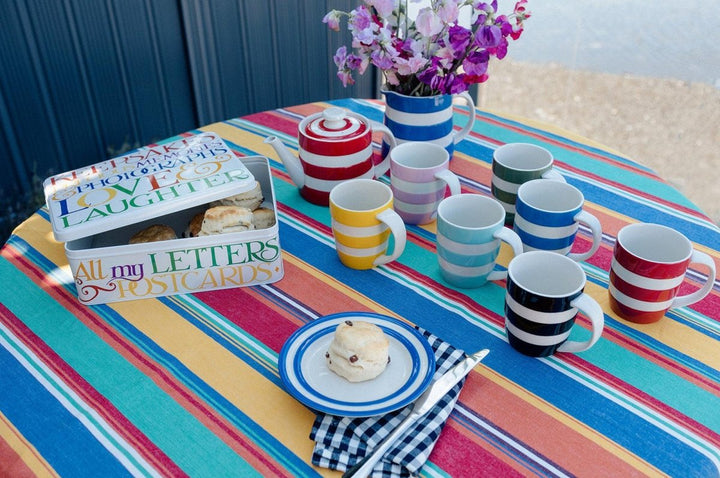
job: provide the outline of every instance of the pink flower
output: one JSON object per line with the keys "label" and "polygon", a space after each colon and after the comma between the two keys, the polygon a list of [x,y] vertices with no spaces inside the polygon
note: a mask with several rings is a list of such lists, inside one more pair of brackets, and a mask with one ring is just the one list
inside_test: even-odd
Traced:
{"label": "pink flower", "polygon": [[441,20],[430,7],[425,7],[419,11],[415,23],[417,29],[420,34],[426,37],[430,37],[438,34],[444,26]]}
{"label": "pink flower", "polygon": [[399,80],[395,72],[391,70],[389,70],[385,72],[385,74],[386,82],[391,85],[396,86],[400,84]]}
{"label": "pink flower", "polygon": [[327,24],[329,28],[335,31],[339,31],[339,26],[340,16],[342,12],[336,10],[332,10],[325,15],[322,21]]}
{"label": "pink flower", "polygon": [[426,59],[420,55],[416,55],[406,59],[399,57],[394,60],[399,75],[404,76],[411,75],[416,73],[422,69],[427,63]]}
{"label": "pink flower", "polygon": [[452,24],[457,22],[459,11],[457,0],[444,0],[437,10],[437,15],[440,19],[440,20],[446,24]]}
{"label": "pink flower", "polygon": [[341,81],[344,87],[346,87],[355,83],[354,79],[353,79],[351,74],[349,71],[341,70],[336,74]]}
{"label": "pink flower", "polygon": [[394,10],[397,6],[397,0],[366,0],[367,6],[373,6],[377,10],[378,14],[381,18],[387,18],[392,15]]}

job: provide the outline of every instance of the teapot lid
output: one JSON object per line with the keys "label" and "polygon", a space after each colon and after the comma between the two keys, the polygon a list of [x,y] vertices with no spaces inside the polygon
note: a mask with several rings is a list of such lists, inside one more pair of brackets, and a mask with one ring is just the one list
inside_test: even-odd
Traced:
{"label": "teapot lid", "polygon": [[361,118],[354,115],[342,108],[336,107],[330,107],[309,118],[302,133],[313,139],[333,141],[345,141],[365,135],[369,128],[367,123]]}

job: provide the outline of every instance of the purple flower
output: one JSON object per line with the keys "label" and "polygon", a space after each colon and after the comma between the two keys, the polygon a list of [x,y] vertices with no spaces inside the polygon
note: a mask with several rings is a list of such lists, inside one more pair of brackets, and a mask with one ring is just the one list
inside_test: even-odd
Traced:
{"label": "purple flower", "polygon": [[472,76],[480,76],[486,73],[490,56],[488,52],[484,50],[474,51],[467,55],[462,64],[465,73]]}
{"label": "purple flower", "polygon": [[342,46],[337,49],[337,50],[334,56],[333,55],[333,60],[335,64],[338,68],[344,67],[346,58],[347,58],[347,48],[346,46]]}
{"label": "purple flower", "polygon": [[508,42],[506,38],[502,37],[499,44],[494,48],[489,49],[489,52],[494,55],[495,55],[498,60],[502,60],[507,54]]}
{"label": "purple flower", "polygon": [[393,59],[385,51],[381,50],[376,50],[371,53],[370,57],[371,61],[374,65],[382,70],[387,70],[393,68]]}
{"label": "purple flower", "polygon": [[460,74],[455,76],[451,84],[445,86],[448,94],[456,94],[461,93],[468,90],[469,85],[466,81],[466,74]]}
{"label": "purple flower", "polygon": [[471,41],[472,33],[471,31],[463,27],[456,25],[450,27],[448,34],[448,40],[453,53],[454,58],[457,59],[461,58],[464,54]]}
{"label": "purple flower", "polygon": [[348,23],[348,27],[350,31],[354,33],[362,31],[372,27],[372,17],[370,13],[365,6],[360,6],[350,12],[350,18]]}
{"label": "purple flower", "polygon": [[[531,14],[526,9],[527,0],[515,0],[515,9],[508,15],[497,15],[497,0],[433,0],[418,12],[415,21],[404,22],[399,0],[363,0],[363,4],[348,13],[332,10],[324,16],[323,21],[329,28],[337,31],[343,16],[348,16],[347,26],[352,36],[352,50],[343,46],[335,52],[333,59],[338,68],[338,76],[344,85],[354,84],[353,73],[363,74],[371,63],[381,70],[387,83],[397,91],[409,94],[420,95],[456,93],[466,91],[469,85],[486,81],[489,61],[492,56],[501,59],[506,56],[509,40],[519,38],[523,30],[523,23]],[[470,8],[472,29],[458,25],[458,16],[462,8]]]}
{"label": "purple flower", "polygon": [[481,48],[490,48],[495,47],[499,44],[501,39],[503,35],[501,31],[497,26],[493,25],[485,25],[478,30],[475,37],[475,45]]}
{"label": "purple flower", "polygon": [[496,18],[495,23],[500,28],[502,36],[506,36],[510,35],[513,31],[513,26],[505,15],[501,15]]}

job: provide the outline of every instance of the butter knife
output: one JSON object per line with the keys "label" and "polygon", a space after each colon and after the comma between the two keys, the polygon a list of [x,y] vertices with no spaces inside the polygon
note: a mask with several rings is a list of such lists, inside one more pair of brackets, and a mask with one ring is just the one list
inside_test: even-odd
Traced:
{"label": "butter knife", "polygon": [[369,454],[343,474],[342,478],[365,478],[369,476],[374,466],[391,446],[411,425],[428,412],[458,383],[490,352],[487,348],[467,357],[432,383],[414,403],[411,413]]}

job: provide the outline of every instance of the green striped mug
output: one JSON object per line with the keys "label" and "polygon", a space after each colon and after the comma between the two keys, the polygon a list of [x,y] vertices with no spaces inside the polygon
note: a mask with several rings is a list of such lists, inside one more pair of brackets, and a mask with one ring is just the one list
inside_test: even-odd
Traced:
{"label": "green striped mug", "polygon": [[534,179],[547,179],[566,182],[563,176],[553,168],[553,156],[548,150],[537,145],[526,143],[508,143],[497,148],[493,153],[491,193],[502,205],[506,213],[505,224],[511,226],[514,221],[517,192],[521,184]]}

